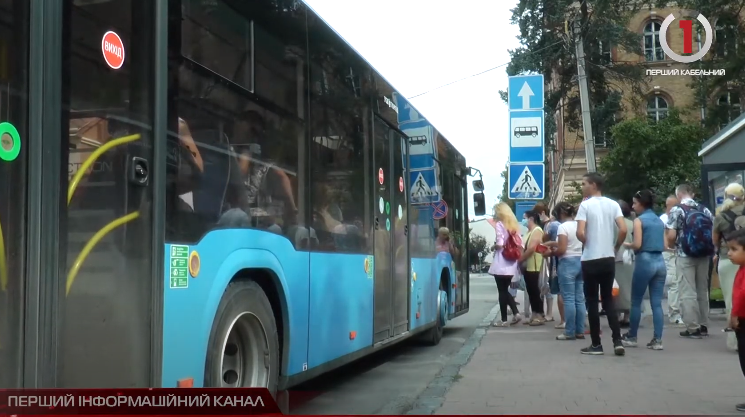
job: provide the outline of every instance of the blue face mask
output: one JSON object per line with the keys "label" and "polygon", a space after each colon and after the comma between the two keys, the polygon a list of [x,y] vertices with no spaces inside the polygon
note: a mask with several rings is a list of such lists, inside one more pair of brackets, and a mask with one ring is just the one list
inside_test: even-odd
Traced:
{"label": "blue face mask", "polygon": [[528,226],[528,219],[523,218],[521,222],[522,225],[526,227]]}

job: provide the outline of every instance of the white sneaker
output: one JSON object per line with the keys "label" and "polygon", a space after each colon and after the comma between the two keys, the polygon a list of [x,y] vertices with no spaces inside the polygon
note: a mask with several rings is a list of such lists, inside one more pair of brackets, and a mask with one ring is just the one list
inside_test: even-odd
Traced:
{"label": "white sneaker", "polygon": [[522,322],[522,316],[520,314],[516,314],[518,315],[515,315],[511,323],[509,324],[513,325],[518,324],[521,320]]}
{"label": "white sneaker", "polygon": [[510,326],[509,322],[498,320],[492,323],[493,328],[494,327],[510,327]]}

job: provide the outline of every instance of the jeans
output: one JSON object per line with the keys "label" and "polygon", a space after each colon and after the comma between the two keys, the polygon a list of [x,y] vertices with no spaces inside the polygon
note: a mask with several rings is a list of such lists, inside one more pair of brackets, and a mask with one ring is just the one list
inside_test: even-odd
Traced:
{"label": "jeans", "polygon": [[662,300],[667,272],[665,262],[662,253],[641,252],[637,254],[632,283],[631,306],[629,337],[637,337],[641,313],[642,304],[645,292],[649,288],[650,303],[653,315],[654,331],[654,338],[661,341],[664,323],[664,313],[662,307]]}
{"label": "jeans", "polygon": [[602,299],[603,309],[605,310],[608,323],[612,331],[612,340],[620,343],[621,337],[619,321],[613,303],[613,284],[615,277],[615,257],[604,258],[591,260],[581,262],[582,266],[582,272],[584,283],[584,290],[588,312],[591,336],[593,346],[601,346],[600,331],[599,305],[598,294]]}
{"label": "jeans", "polygon": [[564,302],[565,328],[565,335],[569,337],[575,337],[575,335],[584,334],[584,326],[586,313],[586,309],[584,291],[584,283],[582,275],[580,256],[562,258],[558,266],[559,289]]}
{"label": "jeans", "polygon": [[514,317],[518,314],[516,303],[511,293],[509,292],[512,278],[512,276],[500,276],[496,275],[494,276],[498,291],[501,317],[502,322],[507,322],[507,308],[510,307]]}
{"label": "jeans", "polygon": [[544,315],[543,300],[541,296],[540,279],[540,272],[535,272],[525,271],[523,274],[527,293],[530,301],[530,307],[533,314],[537,314]]}
{"label": "jeans", "polygon": [[686,326],[689,331],[696,331],[702,326],[708,326],[709,310],[709,258],[705,257],[699,258],[694,258],[682,256],[678,256],[676,260],[676,273],[679,287],[680,303],[680,309],[682,314],[682,318]]}

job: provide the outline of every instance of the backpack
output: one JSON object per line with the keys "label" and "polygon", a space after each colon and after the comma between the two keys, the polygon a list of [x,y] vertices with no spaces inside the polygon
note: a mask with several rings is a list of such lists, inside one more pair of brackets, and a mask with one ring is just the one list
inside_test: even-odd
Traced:
{"label": "backpack", "polygon": [[725,236],[740,229],[745,228],[745,211],[741,214],[737,214],[732,210],[728,210],[721,213],[723,217],[727,220],[729,228],[724,234]]}
{"label": "backpack", "polygon": [[523,250],[522,246],[520,242],[520,238],[516,231],[511,231],[505,240],[502,255],[506,260],[511,261],[515,261],[519,260],[522,255]]}
{"label": "backpack", "polygon": [[682,250],[688,257],[698,258],[710,256],[714,255],[715,249],[712,239],[713,227],[713,223],[710,217],[705,214],[703,207],[699,204],[694,207],[682,204],[678,206],[684,211],[684,221],[680,241]]}

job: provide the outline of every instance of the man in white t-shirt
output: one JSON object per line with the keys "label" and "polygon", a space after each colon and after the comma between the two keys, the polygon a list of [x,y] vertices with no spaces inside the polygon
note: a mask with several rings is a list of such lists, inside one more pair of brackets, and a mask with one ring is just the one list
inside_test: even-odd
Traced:
{"label": "man in white t-shirt", "polygon": [[620,206],[616,201],[602,196],[604,180],[600,174],[592,172],[585,175],[582,181],[582,191],[586,198],[581,204],[575,219],[578,225],[577,238],[584,243],[584,247],[581,259],[585,293],[592,342],[589,347],[581,349],[581,354],[602,355],[603,351],[600,335],[600,323],[598,307],[598,293],[600,295],[609,325],[611,329],[615,355],[622,356],[626,353],[621,341],[620,325],[613,304],[613,286],[615,278],[615,257],[627,235],[627,228]]}
{"label": "man in white t-shirt", "polygon": [[[667,271],[666,281],[669,311],[669,322],[680,326],[684,324],[681,317],[679,305],[679,292],[675,266],[676,258],[675,248],[667,248],[663,254],[666,265],[666,273]],[[670,195],[666,200],[666,211],[660,217],[667,229],[669,214],[672,208],[680,203],[675,195]]]}

